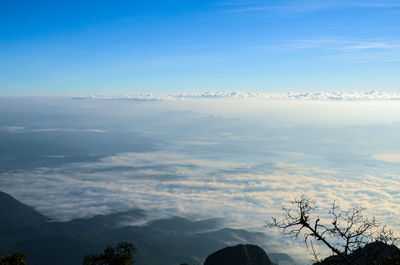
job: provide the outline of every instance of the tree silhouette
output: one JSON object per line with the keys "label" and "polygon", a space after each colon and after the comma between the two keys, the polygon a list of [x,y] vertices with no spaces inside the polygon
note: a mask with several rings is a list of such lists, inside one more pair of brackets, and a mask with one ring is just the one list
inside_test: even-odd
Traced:
{"label": "tree silhouette", "polygon": [[0,253],[0,265],[27,265],[26,260],[25,262],[26,256],[26,255],[22,253],[18,252],[10,255],[4,258],[2,253]]}
{"label": "tree silhouette", "polygon": [[134,261],[133,255],[136,250],[134,244],[127,242],[120,242],[116,248],[110,246],[105,249],[103,254],[94,254],[88,255],[84,258],[83,265],[133,265]]}
{"label": "tree silhouette", "polygon": [[284,216],[281,220],[273,217],[266,223],[269,227],[281,229],[284,234],[296,239],[302,236],[307,249],[311,250],[313,256],[314,262],[319,262],[319,254],[315,246],[315,241],[320,242],[331,250],[333,254],[337,256],[343,263],[350,265],[355,263],[358,257],[350,254],[370,243],[378,241],[389,245],[396,244],[398,240],[394,235],[392,231],[388,229],[374,218],[370,219],[364,216],[364,212],[365,208],[358,205],[348,210],[342,210],[334,202],[328,213],[330,217],[330,221],[321,222],[321,219],[317,216],[313,215],[316,209],[315,202],[304,195],[291,201],[292,208],[283,207]]}

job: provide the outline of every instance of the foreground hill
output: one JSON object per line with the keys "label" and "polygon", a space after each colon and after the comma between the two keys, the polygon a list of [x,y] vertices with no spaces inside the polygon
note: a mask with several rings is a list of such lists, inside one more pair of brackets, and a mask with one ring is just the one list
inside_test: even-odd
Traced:
{"label": "foreground hill", "polygon": [[11,196],[5,193],[0,191],[0,227],[5,226],[3,227],[20,226],[18,227],[25,226],[30,226],[44,223],[48,221],[48,218],[36,211],[31,207],[24,204],[15,199]]}
{"label": "foreground hill", "polygon": [[[400,265],[400,249],[393,245],[389,245],[385,243],[379,241],[370,243],[348,255],[348,259],[352,264],[357,265]],[[334,255],[327,258],[320,262],[315,263],[314,265],[343,265],[343,260],[336,255]]]}
{"label": "foreground hill", "polygon": [[[100,215],[87,219],[79,219],[66,222],[49,222],[47,218],[32,208],[21,203],[5,193],[0,192],[0,217],[2,221],[0,228],[0,250],[8,253],[19,251],[26,253],[28,264],[33,265],[77,265],[82,264],[83,257],[90,253],[101,252],[107,245],[115,245],[121,241],[128,241],[134,243],[138,250],[135,256],[138,265],[176,265],[185,262],[189,264],[202,264],[207,255],[217,250],[233,244],[267,242],[266,234],[250,232],[239,229],[222,228],[218,220],[213,219],[194,222],[183,218],[177,217],[153,221],[144,225],[130,225],[146,218],[146,212],[137,208],[130,211],[106,215]],[[268,253],[272,260],[280,260],[280,264],[290,264],[294,263],[289,256],[283,253]]]}
{"label": "foreground hill", "polygon": [[205,261],[204,265],[274,265],[270,260],[268,256],[263,249],[262,250],[259,246],[246,244],[238,244],[240,245],[225,248],[215,252],[208,256]]}

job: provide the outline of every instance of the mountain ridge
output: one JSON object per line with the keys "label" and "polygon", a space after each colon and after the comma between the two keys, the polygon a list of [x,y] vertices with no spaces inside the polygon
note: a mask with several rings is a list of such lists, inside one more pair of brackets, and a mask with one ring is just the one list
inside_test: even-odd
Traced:
{"label": "mountain ridge", "polygon": [[14,198],[10,195],[6,193],[0,191],[0,227],[5,226],[18,226],[16,227],[37,225],[45,223],[51,219],[43,215],[37,211],[32,207],[24,204]]}
{"label": "mountain ridge", "polygon": [[[152,221],[144,225],[123,225],[124,222],[143,220],[147,212],[140,209],[133,209],[129,211],[105,215],[99,215],[86,219],[76,219],[65,222],[56,222],[52,221],[32,208],[21,203],[14,199],[9,195],[2,192],[0,198],[0,205],[19,205],[20,215],[25,210],[29,213],[36,213],[40,221],[27,226],[28,218],[20,225],[6,225],[0,226],[0,250],[7,253],[22,252],[26,254],[28,265],[75,265],[82,264],[83,257],[88,254],[100,252],[110,245],[115,245],[122,240],[134,243],[138,250],[135,255],[136,265],[175,265],[184,262],[191,264],[201,264],[210,253],[232,244],[257,243],[269,241],[264,233],[251,232],[241,229],[221,228],[222,223],[216,219],[208,219],[200,221],[193,221],[180,217],[174,217]],[[284,264],[288,264],[292,261],[291,257],[283,253],[269,253],[270,258],[278,257]],[[14,221],[8,215],[15,215],[10,211],[2,211],[0,217]]]}

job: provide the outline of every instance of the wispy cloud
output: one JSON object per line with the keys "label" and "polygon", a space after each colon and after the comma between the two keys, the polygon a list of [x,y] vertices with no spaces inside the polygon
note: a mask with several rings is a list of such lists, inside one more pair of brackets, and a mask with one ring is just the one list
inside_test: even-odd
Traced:
{"label": "wispy cloud", "polygon": [[372,158],[379,161],[395,163],[400,163],[400,154],[397,154],[390,153],[386,154],[379,154],[371,156],[371,158]]}
{"label": "wispy cloud", "polygon": [[400,7],[400,3],[397,1],[363,1],[353,2],[349,1],[348,3],[343,3],[344,6],[352,7],[369,8],[389,8]]}
{"label": "wispy cloud", "polygon": [[373,50],[371,49],[379,50],[400,49],[400,45],[397,41],[395,42],[384,41],[366,40],[354,40],[343,38],[317,38],[313,39],[303,39],[293,41],[286,46],[286,48],[293,49],[314,49],[337,50],[347,50],[351,51],[360,50]]}
{"label": "wispy cloud", "polygon": [[351,50],[357,50],[376,49],[396,49],[400,48],[400,46],[384,42],[361,42],[357,43],[352,43],[354,44],[349,43],[350,45],[342,47],[342,49]]}
{"label": "wispy cloud", "polygon": [[355,63],[382,62],[395,62],[400,61],[400,40],[370,40],[360,39],[338,38],[330,37],[326,38],[322,38],[300,39],[291,41],[276,47],[273,49],[285,51],[294,50],[292,51],[301,50],[314,50],[318,52],[318,55],[312,55],[314,56],[318,56]]}
{"label": "wispy cloud", "polygon": [[11,132],[21,132],[25,130],[25,127],[21,126],[7,126],[3,127],[0,127],[0,131]]}
{"label": "wispy cloud", "polygon": [[329,10],[335,9],[352,8],[380,8],[378,9],[400,7],[400,3],[397,1],[347,1],[335,0],[328,1],[316,0],[311,1],[286,1],[286,3],[279,2],[278,4],[274,3],[266,4],[258,2],[247,3],[241,2],[234,2],[230,5],[226,2],[224,6],[232,6],[233,7],[225,10],[223,12],[234,13],[259,12],[265,11],[269,11],[275,14],[280,14],[289,13],[293,14],[308,13]]}
{"label": "wispy cloud", "polygon": [[77,132],[98,133],[104,133],[108,131],[101,129],[92,129],[94,128],[84,129],[64,128],[30,128],[19,126],[6,126],[4,127],[0,127],[0,131],[9,132],[32,132],[36,133],[47,132]]}

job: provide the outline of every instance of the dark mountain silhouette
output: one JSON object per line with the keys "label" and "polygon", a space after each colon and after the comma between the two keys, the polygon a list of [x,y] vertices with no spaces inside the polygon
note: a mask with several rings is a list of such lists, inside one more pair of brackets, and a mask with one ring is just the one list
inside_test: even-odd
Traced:
{"label": "dark mountain silhouette", "polygon": [[24,204],[15,199],[11,196],[5,193],[0,191],[0,227],[5,227],[14,226],[18,227],[29,226],[35,225],[42,224],[48,221],[48,218],[38,212],[31,207]]}
{"label": "dark mountain silhouette", "polygon": [[[379,264],[384,265],[391,265],[400,264],[400,250],[396,246],[377,241],[370,243],[359,249],[350,254],[348,260],[352,262],[352,264],[357,265],[375,265]],[[344,264],[341,258],[335,255],[328,257],[322,261],[314,264],[315,265],[340,265]],[[393,263],[393,259],[396,259],[397,263]]]}
{"label": "dark mountain silhouette", "polygon": [[268,257],[264,250],[259,247],[255,245],[250,245],[246,244],[246,245],[241,244],[236,246],[231,247],[227,247],[213,253],[206,258],[204,265],[273,265],[273,264]]}
{"label": "dark mountain silhouette", "polygon": [[[212,219],[195,222],[179,217],[153,221],[144,225],[128,225],[144,221],[146,217],[146,211],[136,209],[119,213],[104,215],[98,215],[88,219],[78,219],[65,222],[53,222],[32,208],[21,203],[5,193],[1,193],[0,200],[1,209],[0,216],[2,223],[0,227],[0,250],[7,254],[18,251],[26,254],[28,265],[82,265],[83,257],[90,253],[99,253],[110,245],[116,245],[121,241],[133,242],[138,249],[135,255],[137,265],[175,265],[184,262],[191,264],[202,264],[208,254],[232,244],[269,242],[264,233],[256,233],[238,229],[222,228],[220,220]],[[270,257],[293,265],[291,258],[283,253],[270,253]]]}

